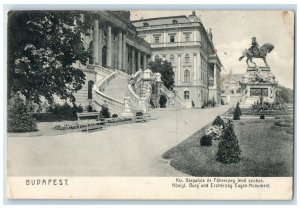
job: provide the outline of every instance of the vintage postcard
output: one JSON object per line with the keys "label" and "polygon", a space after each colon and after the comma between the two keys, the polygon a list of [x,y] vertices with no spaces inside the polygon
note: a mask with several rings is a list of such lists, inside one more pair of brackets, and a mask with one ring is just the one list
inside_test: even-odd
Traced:
{"label": "vintage postcard", "polygon": [[126,11],[102,10],[12,10],[7,13],[7,177],[7,196],[12,199],[119,199],[142,200],[289,200],[293,199],[294,145],[294,12],[279,10],[232,10],[228,11],[190,10],[130,10]]}

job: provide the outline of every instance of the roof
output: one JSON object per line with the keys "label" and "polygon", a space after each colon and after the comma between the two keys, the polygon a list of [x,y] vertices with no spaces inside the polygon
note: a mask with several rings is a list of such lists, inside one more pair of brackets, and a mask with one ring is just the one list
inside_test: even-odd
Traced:
{"label": "roof", "polygon": [[137,27],[142,27],[145,21],[146,22],[147,22],[149,26],[157,25],[161,25],[174,24],[173,21],[174,20],[176,20],[178,24],[179,23],[188,23],[190,22],[187,16],[183,15],[179,16],[177,16],[161,17],[145,19],[135,20],[136,21],[131,21],[134,26]]}

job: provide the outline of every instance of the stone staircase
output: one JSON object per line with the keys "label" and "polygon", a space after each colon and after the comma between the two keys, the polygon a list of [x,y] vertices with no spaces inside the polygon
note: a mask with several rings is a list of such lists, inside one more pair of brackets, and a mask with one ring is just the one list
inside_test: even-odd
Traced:
{"label": "stone staircase", "polygon": [[[136,75],[130,76],[123,72],[116,70],[109,70],[101,67],[99,70],[104,72],[106,76],[101,79],[97,81],[96,85],[94,85],[94,99],[95,109],[99,111],[103,105],[107,105],[111,113],[111,114],[126,115],[134,113],[140,111],[146,112],[150,110],[150,106],[151,90],[149,93],[145,93],[146,89],[145,85],[143,82],[144,77],[143,76],[146,72],[139,71],[134,74]],[[168,97],[170,102],[169,106],[174,108],[175,107],[182,107],[183,105],[179,98],[167,89],[161,82],[160,88],[163,93]],[[152,74],[152,78],[148,77],[154,81],[155,81],[155,74]],[[152,73],[149,69],[147,73]],[[149,80],[147,80],[148,84],[149,87]]]}
{"label": "stone staircase", "polygon": [[116,77],[109,82],[109,85],[106,86],[103,92],[107,95],[120,101],[124,101],[124,98],[127,94],[128,96],[128,91],[127,84],[128,78],[120,74],[117,74]]}

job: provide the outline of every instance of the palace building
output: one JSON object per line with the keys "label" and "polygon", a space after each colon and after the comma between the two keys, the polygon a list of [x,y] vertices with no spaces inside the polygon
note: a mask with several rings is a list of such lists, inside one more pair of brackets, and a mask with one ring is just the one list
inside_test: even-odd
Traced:
{"label": "palace building", "polygon": [[155,18],[132,21],[132,23],[136,28],[138,36],[142,38],[151,45],[151,59],[154,60],[158,58],[165,59],[172,63],[175,76],[175,90],[177,95],[186,102],[186,107],[190,107],[193,105],[200,107],[206,100],[214,98],[217,103],[220,103],[221,98],[220,79],[222,65],[214,49],[212,30],[207,31],[204,27],[199,17],[193,11],[192,14],[188,16],[176,16]]}
{"label": "palace building", "polygon": [[[82,69],[86,76],[86,82],[82,89],[75,94],[77,104],[86,106],[92,103],[102,106],[104,103],[109,105],[111,109],[116,109],[116,112],[123,112],[122,108],[131,106],[132,107],[147,103],[145,99],[136,92],[146,92],[147,85],[141,78],[148,62],[159,58],[168,60],[172,64],[175,75],[175,84],[172,92],[167,89],[160,86],[160,93],[166,95],[168,106],[179,106],[189,108],[193,106],[200,107],[206,102],[213,99],[219,104],[221,100],[220,78],[222,65],[214,49],[212,32],[205,29],[199,17],[193,12],[188,16],[178,16],[147,19],[130,21],[130,11],[96,11],[87,13],[89,20],[93,20],[93,28],[89,36],[84,36],[84,45],[86,49],[92,51],[92,55],[89,60],[87,65],[76,64]],[[127,84],[129,79],[133,79],[132,87]],[[153,75],[150,79],[155,80],[155,76],[159,79],[159,75]],[[123,103],[131,101],[130,105]],[[81,18],[87,18],[85,15]]]}

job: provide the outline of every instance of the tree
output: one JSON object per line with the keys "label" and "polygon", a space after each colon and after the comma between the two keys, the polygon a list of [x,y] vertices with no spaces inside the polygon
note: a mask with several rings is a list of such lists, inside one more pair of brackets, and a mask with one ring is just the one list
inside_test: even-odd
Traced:
{"label": "tree", "polygon": [[163,84],[169,89],[173,86],[174,82],[175,75],[173,69],[171,62],[166,61],[166,60],[164,61],[160,59],[156,59],[155,61],[151,61],[148,63],[148,67],[153,71],[151,72],[158,73],[156,72],[161,73],[162,77]]}
{"label": "tree", "polygon": [[81,89],[85,81],[85,76],[83,72],[74,66],[77,61],[85,65],[91,52],[86,50],[83,45],[83,36],[88,35],[91,27],[88,20],[84,21],[80,13],[72,11],[11,11],[8,15],[8,93],[15,92],[21,92],[27,99],[36,103],[41,103],[41,97],[45,97],[51,104],[54,99],[54,94],[65,100],[69,98],[71,102],[76,101],[73,93]]}
{"label": "tree", "polygon": [[276,102],[281,103],[281,102],[286,103],[293,103],[293,100],[294,94],[293,90],[282,86],[278,86],[278,87],[276,91]]}
{"label": "tree", "polygon": [[226,126],[218,146],[217,156],[216,160],[220,162],[225,164],[236,163],[240,161],[241,150],[240,150],[239,146],[239,142],[236,135],[234,131],[234,128],[232,120],[229,120],[227,125]]}

